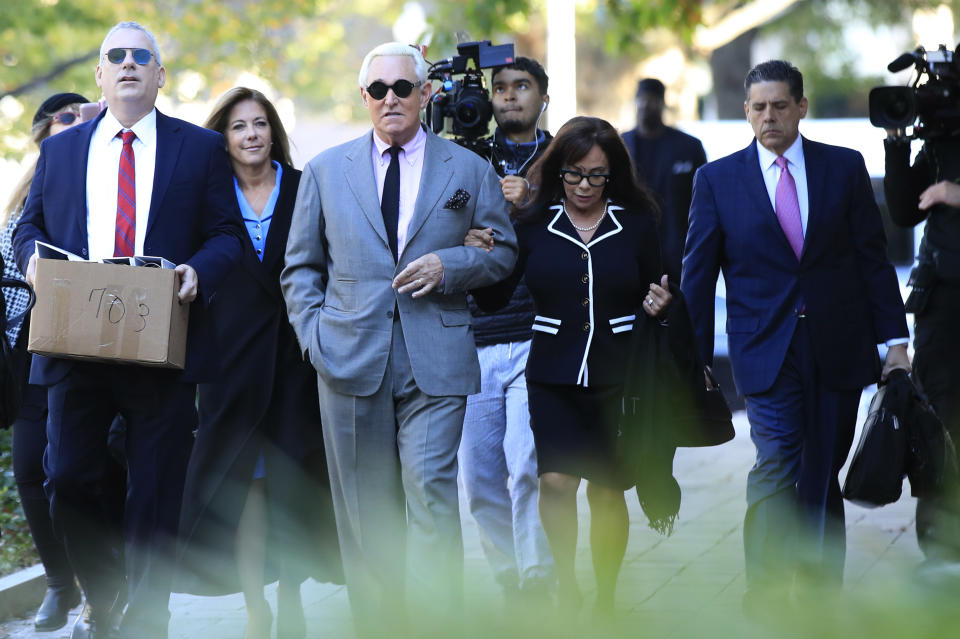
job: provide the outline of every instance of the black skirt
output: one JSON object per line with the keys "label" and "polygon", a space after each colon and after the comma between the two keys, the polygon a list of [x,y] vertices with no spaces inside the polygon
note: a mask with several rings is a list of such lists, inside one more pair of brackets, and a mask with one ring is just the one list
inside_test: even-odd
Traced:
{"label": "black skirt", "polygon": [[580,477],[604,486],[626,490],[633,485],[617,463],[616,444],[622,394],[622,385],[594,387],[542,384],[527,381],[528,398],[538,463],[538,473],[555,472]]}

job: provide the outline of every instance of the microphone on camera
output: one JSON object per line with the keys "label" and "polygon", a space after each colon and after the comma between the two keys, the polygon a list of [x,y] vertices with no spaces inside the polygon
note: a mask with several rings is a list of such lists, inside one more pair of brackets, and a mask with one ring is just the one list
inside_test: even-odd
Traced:
{"label": "microphone on camera", "polygon": [[905,69],[914,64],[918,61],[918,56],[914,51],[909,53],[905,53],[901,55],[892,62],[888,64],[887,68],[889,72],[895,73]]}

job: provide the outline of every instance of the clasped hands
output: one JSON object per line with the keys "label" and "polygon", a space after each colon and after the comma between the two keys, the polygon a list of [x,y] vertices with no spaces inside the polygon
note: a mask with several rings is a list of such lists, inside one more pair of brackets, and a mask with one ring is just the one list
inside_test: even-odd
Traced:
{"label": "clasped hands", "polygon": [[[644,312],[651,317],[662,318],[666,316],[672,297],[669,288],[668,275],[664,274],[659,283],[651,283],[642,304]],[[479,248],[488,252],[492,250],[495,244],[493,231],[490,227],[482,229],[470,229],[464,240],[464,245]]]}

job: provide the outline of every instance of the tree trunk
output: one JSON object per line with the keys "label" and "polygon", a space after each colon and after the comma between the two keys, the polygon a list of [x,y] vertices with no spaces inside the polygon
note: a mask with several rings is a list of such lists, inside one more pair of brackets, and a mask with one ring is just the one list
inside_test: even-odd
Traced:
{"label": "tree trunk", "polygon": [[752,44],[757,34],[757,29],[750,29],[727,44],[713,51],[710,60],[713,79],[713,92],[712,97],[715,102],[717,119],[744,119],[744,102],[743,83],[746,73],[752,67],[751,54]]}

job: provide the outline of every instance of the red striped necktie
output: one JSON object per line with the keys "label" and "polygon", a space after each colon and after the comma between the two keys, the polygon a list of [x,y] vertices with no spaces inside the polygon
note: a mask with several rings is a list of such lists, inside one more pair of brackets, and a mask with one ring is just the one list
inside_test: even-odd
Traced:
{"label": "red striped necktie", "polygon": [[135,161],[132,143],[136,136],[134,131],[121,131],[117,136],[122,138],[123,144],[119,162],[118,187],[118,196],[115,237],[115,248],[114,257],[130,257],[134,255],[136,235],[136,200],[135,177]]}

